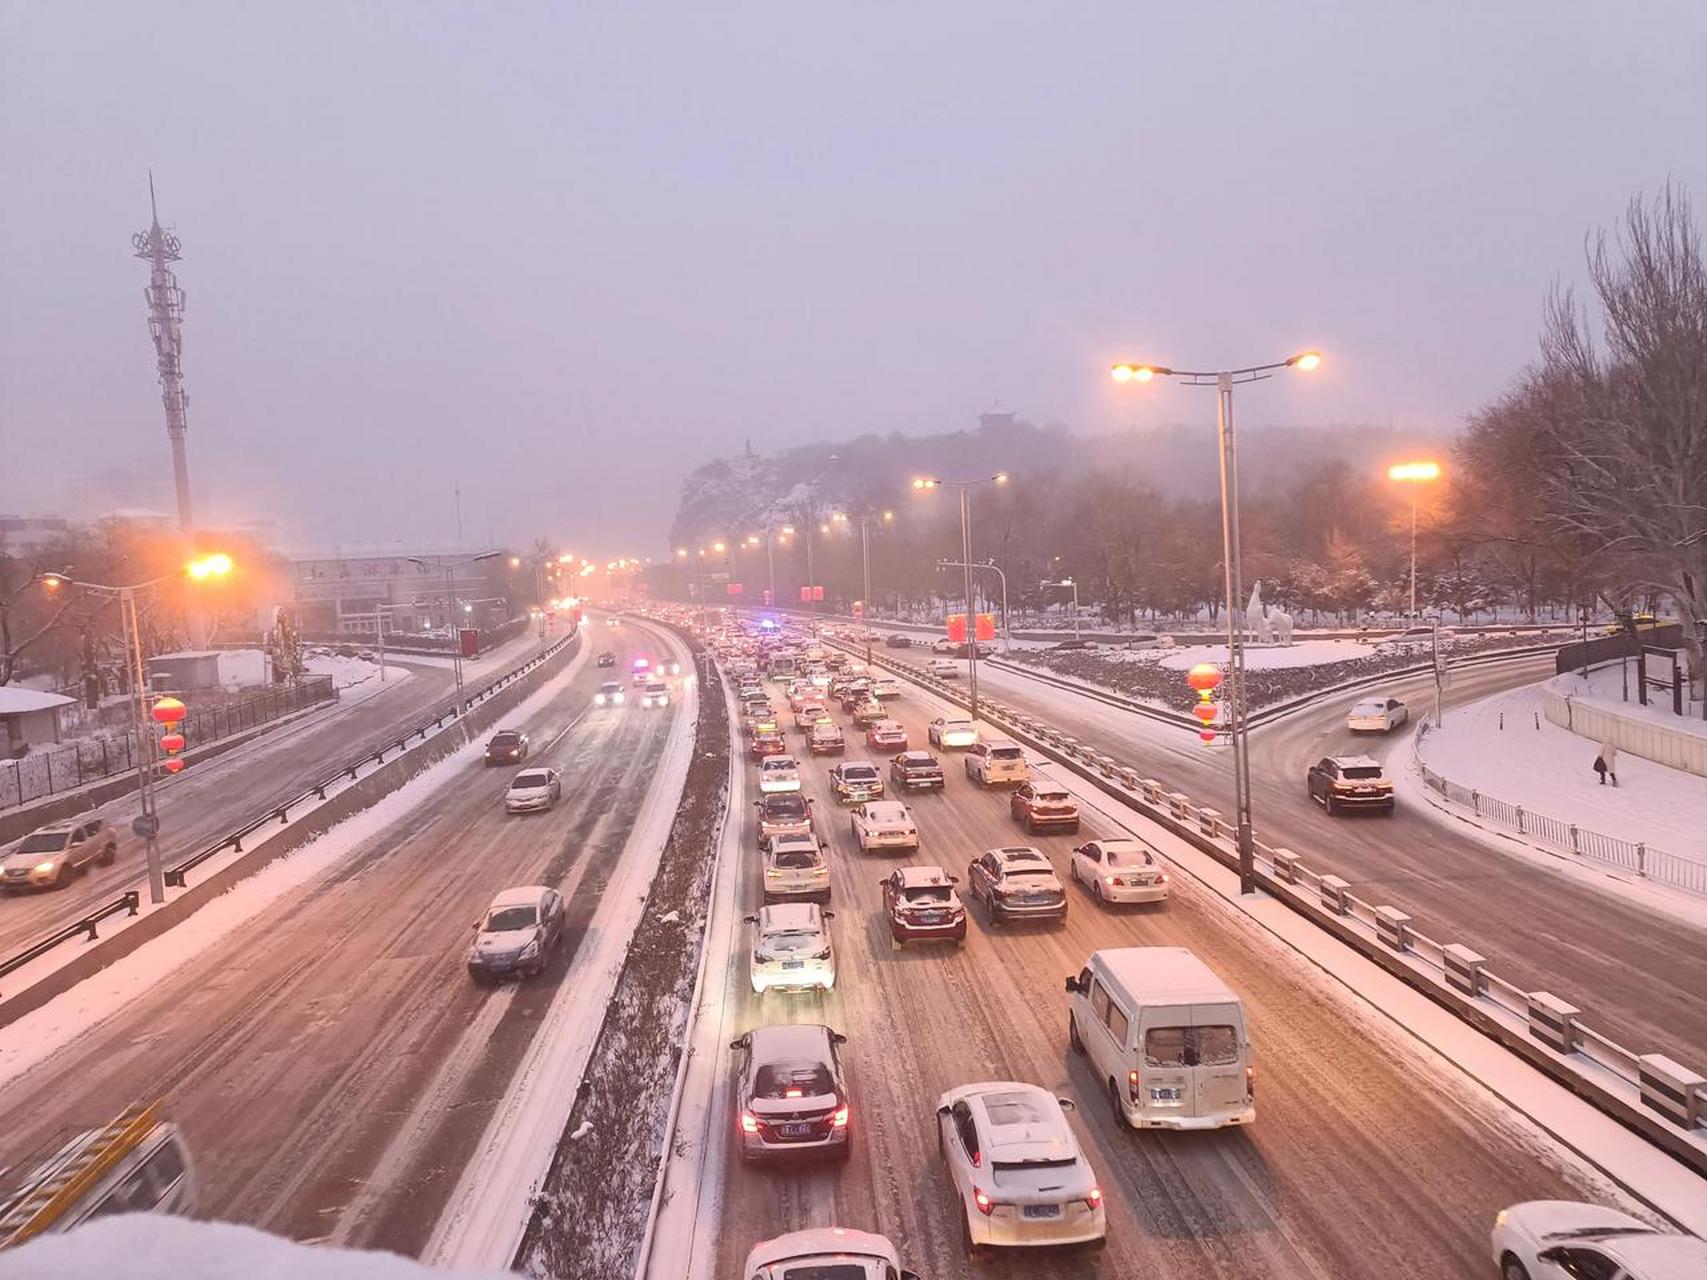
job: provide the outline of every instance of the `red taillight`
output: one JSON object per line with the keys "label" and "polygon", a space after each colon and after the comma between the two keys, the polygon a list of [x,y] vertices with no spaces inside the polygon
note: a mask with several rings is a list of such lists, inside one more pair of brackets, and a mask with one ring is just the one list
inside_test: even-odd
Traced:
{"label": "red taillight", "polygon": [[740,1118],[741,1127],[743,1132],[753,1134],[758,1133],[758,1123],[753,1113],[743,1111]]}
{"label": "red taillight", "polygon": [[1099,1186],[1093,1184],[1084,1201],[1088,1209],[1094,1211],[1102,1205],[1102,1194]]}
{"label": "red taillight", "polygon": [[1105,883],[1111,886],[1120,886],[1124,884],[1120,876],[1110,875],[1105,877]]}
{"label": "red taillight", "polygon": [[994,1203],[985,1192],[974,1184],[973,1188],[975,1205],[982,1214],[988,1216],[993,1213]]}
{"label": "red taillight", "polygon": [[1254,1097],[1254,1066],[1247,1066],[1246,1071],[1247,1097]]}
{"label": "red taillight", "polygon": [[833,1113],[832,1120],[832,1126],[835,1128],[843,1128],[847,1126],[849,1120],[850,1110],[848,1106],[845,1105],[840,1107]]}
{"label": "red taillight", "polygon": [[1155,883],[1166,883],[1168,878],[1166,872],[1158,872],[1155,878]]}
{"label": "red taillight", "polygon": [[1130,1101],[1137,1102],[1140,1096],[1140,1076],[1138,1071],[1134,1070],[1128,1072],[1128,1089]]}

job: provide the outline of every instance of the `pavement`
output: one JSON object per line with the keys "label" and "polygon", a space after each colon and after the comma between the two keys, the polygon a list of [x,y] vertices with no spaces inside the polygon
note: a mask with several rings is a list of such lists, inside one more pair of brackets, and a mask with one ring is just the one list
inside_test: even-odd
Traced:
{"label": "pavement", "polygon": [[[520,727],[534,739],[528,765],[548,764],[563,771],[564,797],[548,814],[506,816],[500,798],[514,770],[468,765],[405,817],[392,823],[210,954],[206,952],[40,1065],[1,1084],[0,1167],[41,1148],[65,1130],[107,1120],[137,1097],[164,1097],[167,1115],[183,1127],[196,1163],[202,1216],[253,1224],[294,1238],[417,1252],[427,1239],[579,949],[621,855],[679,709],[593,708],[592,693],[607,674],[588,661]],[[570,906],[564,945],[541,980],[486,989],[473,986],[462,965],[472,923],[500,888],[530,883],[561,885]],[[594,643],[654,655],[665,642],[638,626]]]}
{"label": "pavement", "polygon": [[[981,849],[1024,842],[1045,850],[1065,882],[1070,847],[1105,831],[1089,814],[1079,835],[1025,836],[1009,817],[1007,795],[977,790],[948,751],[946,792],[908,800],[922,837],[918,855],[860,855],[826,781],[830,761],[804,758],[798,733],[787,732],[830,854],[838,980],[830,995],[753,995],[747,982],[748,936],[740,916],[758,907],[760,875],[751,816],[741,836],[737,907],[720,982],[719,1045],[762,1023],[823,1022],[846,1034],[854,1150],[848,1163],[743,1167],[726,1139],[711,1145],[706,1182],[723,1190],[714,1230],[690,1275],[735,1275],[750,1244],[794,1229],[832,1224],[882,1231],[898,1241],[905,1263],[925,1276],[1150,1277],[1466,1276],[1488,1273],[1487,1234],[1497,1209],[1525,1198],[1604,1198],[1607,1192],[1567,1154],[1445,1062],[1401,1034],[1210,891],[1179,875],[1166,907],[1105,909],[1071,883],[1066,924],[990,928],[981,908],[971,905],[965,947],[931,943],[890,951],[878,883],[896,864],[940,863],[965,881],[967,864]],[[1112,1120],[1102,1083],[1067,1046],[1063,981],[1098,947],[1160,944],[1189,946],[1243,996],[1255,1044],[1257,1121],[1247,1129],[1191,1134],[1135,1133]],[[1071,1121],[1106,1193],[1110,1244],[1102,1254],[1051,1253],[965,1262],[956,1205],[937,1160],[934,1101],[946,1087],[990,1078],[1035,1081],[1080,1102]],[[912,687],[892,708],[917,747],[926,746],[924,696]],[[733,1104],[724,1050],[709,1105],[731,1133]],[[848,759],[875,758],[850,729]],[[748,801],[756,794],[756,770],[747,766]]]}

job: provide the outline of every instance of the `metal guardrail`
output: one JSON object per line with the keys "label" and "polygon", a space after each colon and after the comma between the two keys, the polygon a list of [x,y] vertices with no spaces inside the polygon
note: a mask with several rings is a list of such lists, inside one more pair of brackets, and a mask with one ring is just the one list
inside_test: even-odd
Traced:
{"label": "metal guardrail", "polygon": [[1707,863],[1666,852],[1644,842],[1630,842],[1537,812],[1451,780],[1424,764],[1419,751],[1430,726],[1422,725],[1413,741],[1413,760],[1425,784],[1448,803],[1467,809],[1476,821],[1514,831],[1525,838],[1569,854],[1596,860],[1631,871],[1636,875],[1699,894],[1707,894]]}
{"label": "metal guardrail", "polygon": [[[354,783],[365,767],[382,765],[402,754],[411,740],[423,741],[457,715],[456,696],[450,695],[433,711],[396,736],[388,735],[379,747],[368,747],[291,798],[272,807],[165,870],[167,886],[187,889],[189,872],[226,850],[241,853],[244,840],[269,825],[289,823],[291,809],[325,800],[329,789],[341,783]],[[94,941],[99,923],[123,910],[134,916],[140,911],[139,890],[130,891],[0,961],[0,977],[10,973],[78,936]],[[549,660],[577,637],[572,632],[496,679],[464,696],[467,706],[473,707]]]}
{"label": "metal guardrail", "polygon": [[[1537,1063],[1568,1087],[1578,1090],[1591,1079],[1590,1067],[1603,1069],[1634,1095],[1624,1105],[1641,1109],[1683,1139],[1666,1148],[1707,1173],[1707,1083],[1700,1074],[1659,1054],[1637,1054],[1582,1023],[1577,1009],[1549,992],[1529,992],[1487,970],[1483,958],[1464,944],[1439,942],[1413,929],[1410,915],[1390,905],[1367,902],[1351,893],[1345,879],[1311,870],[1293,850],[1255,840],[1257,878],[1267,893],[1309,917],[1315,911],[1326,913],[1352,927],[1366,950],[1405,958],[1408,971],[1425,978],[1435,990],[1463,1002],[1441,1001],[1468,1021],[1466,1003],[1514,1036],[1525,1035],[1550,1052]],[[1233,827],[1216,811],[1067,735],[1045,722],[998,701],[981,699],[981,710],[999,727],[1048,745],[1039,748],[1125,803],[1163,822],[1229,869],[1238,866]],[[910,666],[874,655],[872,660],[960,706],[968,701],[957,688]]]}
{"label": "metal guardrail", "polygon": [[[73,790],[86,784],[135,770],[134,737],[128,731],[109,737],[101,737],[0,762],[0,809],[15,807],[32,800]],[[293,685],[282,685],[234,701],[190,710],[181,730],[193,747],[207,745],[337,696],[332,676],[309,676]]]}

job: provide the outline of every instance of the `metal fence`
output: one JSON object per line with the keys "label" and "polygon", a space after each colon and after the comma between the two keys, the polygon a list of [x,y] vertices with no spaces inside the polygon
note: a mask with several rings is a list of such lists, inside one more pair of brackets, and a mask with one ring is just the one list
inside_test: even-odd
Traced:
{"label": "metal fence", "polygon": [[[0,809],[12,807],[40,798],[72,790],[89,783],[135,769],[134,738],[127,733],[94,738],[37,751],[18,759],[0,761]],[[252,695],[197,709],[193,701],[182,730],[191,749],[240,733],[337,696],[331,675],[306,677],[297,684],[277,686]]]}
{"label": "metal fence", "polygon": [[[1419,754],[1416,762],[1425,784],[1450,803],[1466,809],[1480,822],[1509,829],[1530,840],[1570,854],[1614,865],[1648,879],[1707,895],[1707,862],[1670,854],[1644,842],[1633,842],[1593,831],[1454,782],[1423,764]],[[1427,726],[1418,735],[1419,748]]]}

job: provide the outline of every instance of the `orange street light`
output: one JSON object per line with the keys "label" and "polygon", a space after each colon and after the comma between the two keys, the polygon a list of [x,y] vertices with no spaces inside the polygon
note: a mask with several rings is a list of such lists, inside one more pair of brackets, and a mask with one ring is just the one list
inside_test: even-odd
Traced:
{"label": "orange street light", "polygon": [[[1390,481],[1416,484],[1436,481],[1443,471],[1436,461],[1423,460],[1396,464],[1390,467],[1388,473]],[[1410,565],[1409,616],[1410,625],[1416,625],[1417,619],[1416,588],[1417,584],[1417,510],[1416,491],[1414,487],[1411,492],[1411,532]]]}
{"label": "orange street light", "polygon": [[215,553],[190,562],[185,567],[188,574],[192,579],[200,581],[227,576],[233,570],[234,562],[229,555],[222,553]]}

